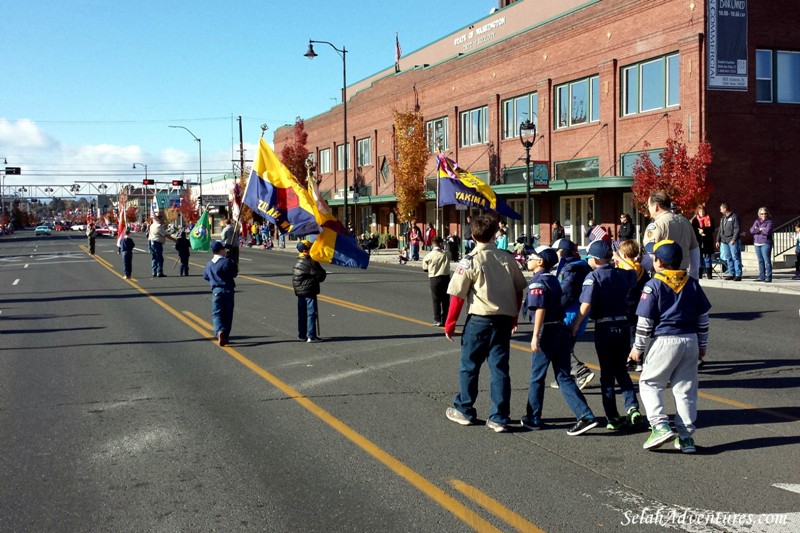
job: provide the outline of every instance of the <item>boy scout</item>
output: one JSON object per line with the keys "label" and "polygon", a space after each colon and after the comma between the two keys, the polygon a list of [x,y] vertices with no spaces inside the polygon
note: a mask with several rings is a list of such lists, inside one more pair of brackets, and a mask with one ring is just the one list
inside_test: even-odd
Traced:
{"label": "boy scout", "polygon": [[[648,197],[648,211],[653,221],[646,227],[643,244],[654,243],[667,239],[671,240],[677,243],[685,253],[681,262],[680,268],[684,270],[688,269],[691,276],[695,279],[699,279],[700,250],[694,230],[689,221],[681,215],[673,213],[671,209],[672,202],[666,191],[656,190]],[[649,257],[645,256],[642,263],[646,270],[653,271]]]}
{"label": "boy scout", "polygon": [[492,403],[486,426],[496,432],[508,432],[511,389],[509,371],[510,337],[515,329],[526,281],[513,256],[506,251],[498,250],[492,241],[498,229],[498,222],[490,215],[478,215],[471,222],[471,235],[477,243],[474,249],[459,262],[448,286],[448,294],[452,296],[445,326],[445,336],[451,342],[460,313],[465,301],[468,309],[462,337],[459,376],[459,393],[455,396],[452,407],[446,409],[447,418],[461,425],[471,425],[476,422],[477,414],[474,406],[477,396],[480,367],[487,359],[490,372],[490,395]]}
{"label": "boy scout", "polygon": [[424,258],[422,262],[423,270],[428,274],[432,298],[434,317],[433,326],[438,327],[442,327],[449,311],[449,296],[447,293],[447,289],[450,279],[450,263],[449,259],[443,250],[443,238],[436,236],[431,239],[432,249]]}

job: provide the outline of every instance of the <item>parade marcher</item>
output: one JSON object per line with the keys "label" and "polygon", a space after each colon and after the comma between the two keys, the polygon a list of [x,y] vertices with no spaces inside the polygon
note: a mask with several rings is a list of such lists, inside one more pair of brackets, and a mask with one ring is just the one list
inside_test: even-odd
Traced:
{"label": "parade marcher", "polygon": [[175,245],[175,249],[178,253],[180,262],[180,276],[189,276],[189,260],[191,247],[185,231],[181,231]]}
{"label": "parade marcher", "polygon": [[[591,270],[590,265],[577,254],[577,246],[568,239],[561,239],[552,244],[559,258],[556,276],[561,286],[561,304],[565,314],[564,322],[567,327],[571,328],[579,312],[580,305],[579,298],[583,281]],[[570,361],[571,373],[581,390],[591,382],[595,375],[583,362],[578,359],[574,352],[574,345],[570,347],[571,356]],[[550,385],[551,388],[559,388],[558,380],[554,380]],[[586,328],[585,321],[578,331],[579,336]]]}
{"label": "parade marcher", "polygon": [[[456,233],[452,233],[448,235],[447,242],[447,246],[450,260],[455,262],[459,261],[460,257],[460,242],[459,237]],[[474,248],[474,244],[470,249]]]}
{"label": "parade marcher", "polygon": [[758,260],[759,272],[759,278],[754,281],[772,283],[772,270],[773,224],[769,211],[765,206],[758,209],[758,216],[749,231],[753,235],[756,254]]}
{"label": "parade marcher", "polygon": [[[633,360],[641,360],[648,337],[654,337],[640,377],[640,393],[652,429],[651,434],[643,445],[643,449],[655,449],[676,438],[675,447],[686,453],[696,452],[694,438],[698,391],[698,363],[706,354],[709,331],[708,312],[711,306],[698,281],[681,269],[682,250],[675,241],[665,240],[648,244],[644,251],[654,255],[653,262],[657,274],[644,287],[637,310],[638,318],[635,343],[629,355]],[[675,424],[678,430],[677,436],[670,428],[668,415],[664,411],[664,391],[670,383],[676,407]]]}
{"label": "parade marcher", "polygon": [[152,259],[152,277],[166,277],[163,267],[164,263],[163,248],[167,238],[174,241],[174,237],[170,236],[165,229],[163,219],[161,215],[157,215],[154,219],[148,230],[148,239],[149,247]]}
{"label": "parade marcher", "polygon": [[[652,222],[646,227],[643,241],[644,245],[667,239],[677,242],[685,252],[681,265],[681,269],[688,269],[690,275],[695,279],[699,279],[700,258],[700,250],[693,228],[687,219],[680,214],[673,213],[671,199],[667,192],[662,190],[656,190],[648,198],[648,209]],[[642,261],[642,265],[647,271],[653,272],[650,256],[645,256]]]}
{"label": "parade marcher", "polygon": [[212,292],[211,305],[214,330],[220,346],[228,344],[233,322],[235,278],[238,274],[238,265],[226,256],[225,243],[216,240],[211,247],[211,251],[214,255],[205,267],[203,278],[210,283]]}
{"label": "parade marcher", "polygon": [[520,419],[522,426],[532,430],[542,429],[542,410],[544,398],[545,380],[548,366],[552,365],[562,396],[577,419],[576,424],[566,432],[571,436],[579,435],[597,426],[598,422],[588,405],[574,378],[570,374],[570,357],[571,341],[569,329],[564,323],[564,311],[561,305],[561,287],[557,279],[550,271],[558,261],[557,253],[553,250],[542,245],[528,257],[528,267],[534,274],[530,284],[526,305],[533,325],[533,332],[531,342],[532,359],[528,398],[525,416]]}
{"label": "parade marcher", "polygon": [[[620,243],[617,253],[617,267],[624,270],[630,270],[634,272],[637,280],[635,286],[629,291],[627,301],[628,308],[627,315],[631,335],[628,350],[629,350],[633,342],[636,324],[638,319],[636,311],[644,285],[651,279],[650,275],[646,272],[639,262],[640,248],[636,240],[630,239]],[[633,360],[628,358],[627,365],[628,369],[640,372],[642,369],[642,364]]]}
{"label": "parade marcher", "polygon": [[135,244],[133,240],[130,236],[130,230],[126,228],[125,235],[119,241],[119,252],[122,256],[123,266],[123,275],[125,279],[131,279],[132,275],[132,257]]}
{"label": "parade marcher", "polygon": [[720,255],[727,257],[727,273],[726,280],[738,281],[742,281],[741,240],[741,229],[740,220],[738,216],[730,210],[728,204],[723,202],[720,206],[721,217],[717,239],[716,248],[720,249]]}
{"label": "parade marcher", "polygon": [[[636,277],[633,271],[614,268],[612,262],[612,247],[607,241],[595,240],[588,247],[588,262],[593,270],[585,277],[579,299],[581,304],[579,314],[571,328],[572,335],[576,336],[582,322],[589,316],[595,323],[594,334],[595,346],[600,366],[600,382],[603,404],[607,420],[607,430],[618,430],[638,424],[642,419],[633,383],[626,367],[626,356],[629,352],[631,335],[628,320],[628,293],[636,285]],[[624,399],[626,416],[620,416],[616,402],[615,381]]]}
{"label": "parade marcher", "polygon": [[715,249],[714,229],[715,229],[712,217],[707,213],[704,205],[700,205],[697,209],[695,216],[690,220],[696,236],[700,249],[701,258],[700,267],[700,279],[705,272],[708,279],[712,279],[713,275],[713,267],[712,260]]}
{"label": "parade marcher", "polygon": [[445,326],[445,337],[452,342],[457,320],[465,303],[467,307],[467,316],[462,335],[459,374],[459,392],[454,398],[452,407],[447,408],[446,415],[448,419],[461,425],[471,425],[476,423],[477,413],[474,406],[478,392],[480,369],[484,362],[488,363],[490,374],[490,394],[492,406],[485,426],[496,432],[507,432],[509,423],[511,387],[509,372],[510,338],[516,326],[526,280],[511,254],[497,249],[492,241],[498,229],[498,223],[492,215],[482,214],[475,217],[471,224],[471,235],[477,242],[475,248],[458,263],[446,292],[452,296]]}
{"label": "parade marcher", "polygon": [[[467,254],[471,252],[475,244],[474,240],[472,239],[471,228],[471,217],[468,215],[466,218],[466,223],[463,230],[464,254]],[[451,256],[451,260],[458,261],[458,257]],[[450,237],[448,237],[448,244],[450,240]],[[455,235],[451,233],[451,236]]]}
{"label": "parade marcher", "polygon": [[87,244],[91,255],[95,254],[96,237],[97,235],[95,223],[91,222],[87,225],[86,230]]}
{"label": "parade marcher", "polygon": [[326,278],[327,273],[319,263],[311,258],[309,254],[312,243],[304,239],[296,244],[299,255],[293,270],[292,285],[297,298],[298,320],[298,339],[311,343],[323,342],[318,335],[318,307],[317,296],[320,292],[320,285]]}
{"label": "parade marcher", "polygon": [[795,251],[796,255],[795,270],[795,275],[791,278],[794,280],[800,280],[800,223],[795,223]]}
{"label": "parade marcher", "polygon": [[630,215],[627,213],[625,213],[620,216],[620,226],[618,230],[617,235],[619,241],[623,241],[635,238],[635,228]]}
{"label": "parade marcher", "polygon": [[449,309],[449,297],[447,290],[450,279],[450,262],[447,256],[442,249],[443,245],[442,237],[434,236],[432,242],[432,250],[424,257],[422,262],[423,270],[428,274],[433,305],[433,311],[434,317],[432,325],[438,327],[444,326],[444,321],[447,317]]}

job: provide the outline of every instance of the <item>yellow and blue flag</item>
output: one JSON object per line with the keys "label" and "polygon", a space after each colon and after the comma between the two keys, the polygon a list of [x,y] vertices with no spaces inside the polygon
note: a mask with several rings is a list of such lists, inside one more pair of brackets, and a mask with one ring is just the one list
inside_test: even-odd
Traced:
{"label": "yellow and blue flag", "polygon": [[357,241],[336,217],[332,213],[327,203],[319,193],[318,186],[314,179],[309,179],[308,192],[311,198],[316,220],[320,227],[320,234],[311,246],[310,257],[316,261],[350,267],[366,269],[369,263],[369,254],[360,247]]}
{"label": "yellow and blue flag", "polygon": [[458,204],[478,207],[484,210],[494,212],[507,217],[518,220],[522,218],[520,214],[513,210],[503,199],[496,195],[489,185],[472,174],[462,169],[453,161],[441,154],[436,154],[439,180],[438,206]]}

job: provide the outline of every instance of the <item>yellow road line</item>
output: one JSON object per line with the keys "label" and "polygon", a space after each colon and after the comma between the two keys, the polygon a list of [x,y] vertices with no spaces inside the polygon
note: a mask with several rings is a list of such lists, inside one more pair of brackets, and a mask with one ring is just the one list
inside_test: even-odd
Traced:
{"label": "yellow road line", "polygon": [[[224,346],[222,350],[296,402],[395,473],[479,533],[500,532],[496,527],[482,517],[409,467],[354,430],[295,389],[229,346]],[[205,338],[209,338],[208,331],[135,283],[125,280],[140,292]],[[115,271],[108,263],[94,256],[101,265],[113,272]]]}
{"label": "yellow road line", "polygon": [[520,515],[514,512],[476,488],[456,479],[452,479],[449,484],[470,499],[510,525],[518,531],[525,533],[544,533],[544,531],[527,520]]}
{"label": "yellow road line", "polygon": [[199,317],[193,313],[189,311],[184,310],[183,313],[192,320],[203,327],[207,330],[213,332],[215,327],[210,323]]}

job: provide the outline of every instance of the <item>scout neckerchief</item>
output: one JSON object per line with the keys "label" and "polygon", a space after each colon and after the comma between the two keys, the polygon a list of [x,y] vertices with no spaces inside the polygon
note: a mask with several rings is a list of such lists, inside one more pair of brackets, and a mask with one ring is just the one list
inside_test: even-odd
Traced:
{"label": "scout neckerchief", "polygon": [[637,277],[638,282],[644,274],[644,270],[638,262],[634,260],[629,260],[620,256],[619,263],[621,269],[628,270],[635,270]]}
{"label": "scout neckerchief", "polygon": [[673,290],[677,295],[685,286],[689,280],[689,276],[687,272],[683,270],[663,270],[654,276],[655,278],[660,280]]}

